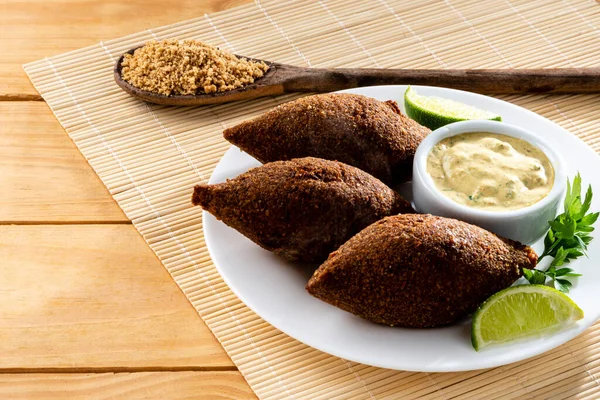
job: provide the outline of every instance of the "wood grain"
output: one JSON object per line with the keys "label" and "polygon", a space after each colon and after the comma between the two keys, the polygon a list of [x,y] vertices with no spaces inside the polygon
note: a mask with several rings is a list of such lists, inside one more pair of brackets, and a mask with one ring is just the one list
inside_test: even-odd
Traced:
{"label": "wood grain", "polygon": [[[33,225],[29,226],[0,226],[0,256],[2,268],[0,275],[0,342],[3,348],[0,363],[0,399],[64,399],[163,398],[252,399],[256,398],[239,372],[201,371],[197,370],[235,368],[222,348],[132,225]],[[3,194],[0,204],[0,223],[129,223],[125,216],[44,103],[28,101],[41,99],[22,69],[24,63],[146,29],[200,16],[207,12],[219,11],[251,0],[179,1],[175,7],[169,1],[133,2],[81,0],[29,1],[6,0],[0,6],[0,46],[3,56],[0,62],[0,102],[0,130],[0,184]],[[129,370],[195,370],[176,372],[98,373],[63,373],[67,371],[118,371]],[[26,371],[63,371],[59,373],[22,373]]]}
{"label": "wood grain", "polygon": [[58,122],[46,104],[42,102],[0,102],[0,189],[3,194],[0,200],[0,223],[31,222],[69,222],[86,221],[109,222],[127,222],[128,220],[105,187]]}
{"label": "wood grain", "polygon": [[135,400],[140,399],[207,399],[215,400],[226,399],[257,399],[254,395],[239,372],[160,372],[81,374],[0,374],[0,398],[16,400],[23,399],[56,400],[68,398],[74,400],[92,399],[96,400],[121,399]]}
{"label": "wood grain", "polygon": [[4,0],[0,6],[0,24],[2,31],[0,38],[0,48],[3,54],[0,63],[0,97],[16,94],[27,95],[38,95],[22,68],[22,64],[69,51],[147,29],[201,16],[205,13],[215,12],[250,2],[252,0],[206,0],[202,1],[184,0],[174,3],[167,0],[158,0],[146,2],[108,0],[104,1],[84,0],[59,0],[50,2],[43,0],[22,1],[18,0]]}
{"label": "wood grain", "polygon": [[234,367],[230,359],[164,268],[132,225],[61,225],[57,226],[0,226],[0,257],[2,267],[0,290],[0,341],[2,349],[0,369],[7,370],[50,368],[84,369],[105,368],[173,368]]}

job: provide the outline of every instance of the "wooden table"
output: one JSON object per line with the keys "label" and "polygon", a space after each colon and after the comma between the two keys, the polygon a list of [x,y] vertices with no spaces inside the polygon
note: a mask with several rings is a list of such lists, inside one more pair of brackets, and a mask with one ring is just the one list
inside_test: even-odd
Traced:
{"label": "wooden table", "polygon": [[223,349],[116,203],[30,83],[21,66],[25,63],[149,28],[172,23],[242,4],[249,0],[170,1],[164,0],[129,2],[111,0],[27,1],[3,0],[0,6],[0,191],[0,399],[161,398],[226,398],[247,399],[256,397]]}

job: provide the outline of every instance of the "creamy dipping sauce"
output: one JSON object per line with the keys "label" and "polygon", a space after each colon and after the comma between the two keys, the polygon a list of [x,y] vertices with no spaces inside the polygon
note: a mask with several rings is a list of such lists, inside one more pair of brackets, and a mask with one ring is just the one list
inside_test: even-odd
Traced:
{"label": "creamy dipping sauce", "polygon": [[554,170],[546,155],[539,149],[528,142],[508,136],[490,133],[478,132],[474,133],[465,133],[444,139],[435,145],[430,152],[427,159],[427,171],[440,191],[455,202],[471,207],[485,210],[498,211],[518,209],[532,205],[547,196],[554,184]]}

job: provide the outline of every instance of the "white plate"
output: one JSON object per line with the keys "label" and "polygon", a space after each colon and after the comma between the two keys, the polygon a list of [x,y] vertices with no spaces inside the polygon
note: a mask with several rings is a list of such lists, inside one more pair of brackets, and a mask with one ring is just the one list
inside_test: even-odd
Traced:
{"label": "white plate", "polygon": [[[450,327],[431,329],[408,329],[376,325],[313,298],[304,289],[311,275],[309,268],[286,262],[259,247],[206,212],[203,216],[206,242],[214,263],[226,283],[243,302],[270,324],[301,342],[325,352],[353,361],[375,366],[401,370],[435,372],[461,371],[499,366],[538,355],[572,339],[600,318],[600,238],[596,238],[589,248],[589,259],[582,258],[570,265],[584,275],[571,291],[570,296],[585,311],[585,318],[569,329],[550,336],[507,345],[492,347],[476,352],[470,344],[470,319]],[[560,150],[571,178],[580,170],[586,186],[591,183],[596,192],[592,211],[600,210],[600,158],[584,142],[554,123],[530,111],[503,101],[472,93],[435,87],[417,87],[418,93],[449,98],[500,114],[505,122],[523,127],[544,137],[547,142]],[[221,182],[260,164],[250,156],[233,147],[224,156],[217,166],[209,183]],[[405,86],[381,86],[355,89],[346,91],[385,100],[392,99],[402,105]],[[534,246],[539,255],[543,246],[538,242]]]}

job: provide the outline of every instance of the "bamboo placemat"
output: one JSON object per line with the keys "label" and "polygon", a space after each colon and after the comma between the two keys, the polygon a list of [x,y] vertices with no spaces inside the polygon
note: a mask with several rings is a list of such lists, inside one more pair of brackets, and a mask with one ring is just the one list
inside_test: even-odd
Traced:
{"label": "bamboo placemat", "polygon": [[[267,399],[293,398],[298,399],[391,399],[600,398],[600,323],[560,348],[529,360],[498,368],[462,373],[416,373],[380,369],[343,360],[314,350],[273,328],[242,304],[222,281],[210,259],[204,243],[200,209],[189,205],[193,185],[206,180],[229,145],[221,136],[222,130],[297,96],[289,95],[233,104],[196,108],[177,108],[145,104],[126,95],[113,83],[112,70],[115,60],[124,51],[152,39],[197,38],[244,55],[303,66],[326,67],[466,68],[583,67],[600,65],[600,6],[594,0],[495,0],[483,2],[478,0],[433,0],[292,1],[257,1],[253,4],[147,31],[28,64],[25,68],[36,88],[125,212],[209,326],[260,398]],[[524,107],[553,120],[587,142],[596,151],[600,149],[600,95],[513,95],[498,97]]]}

